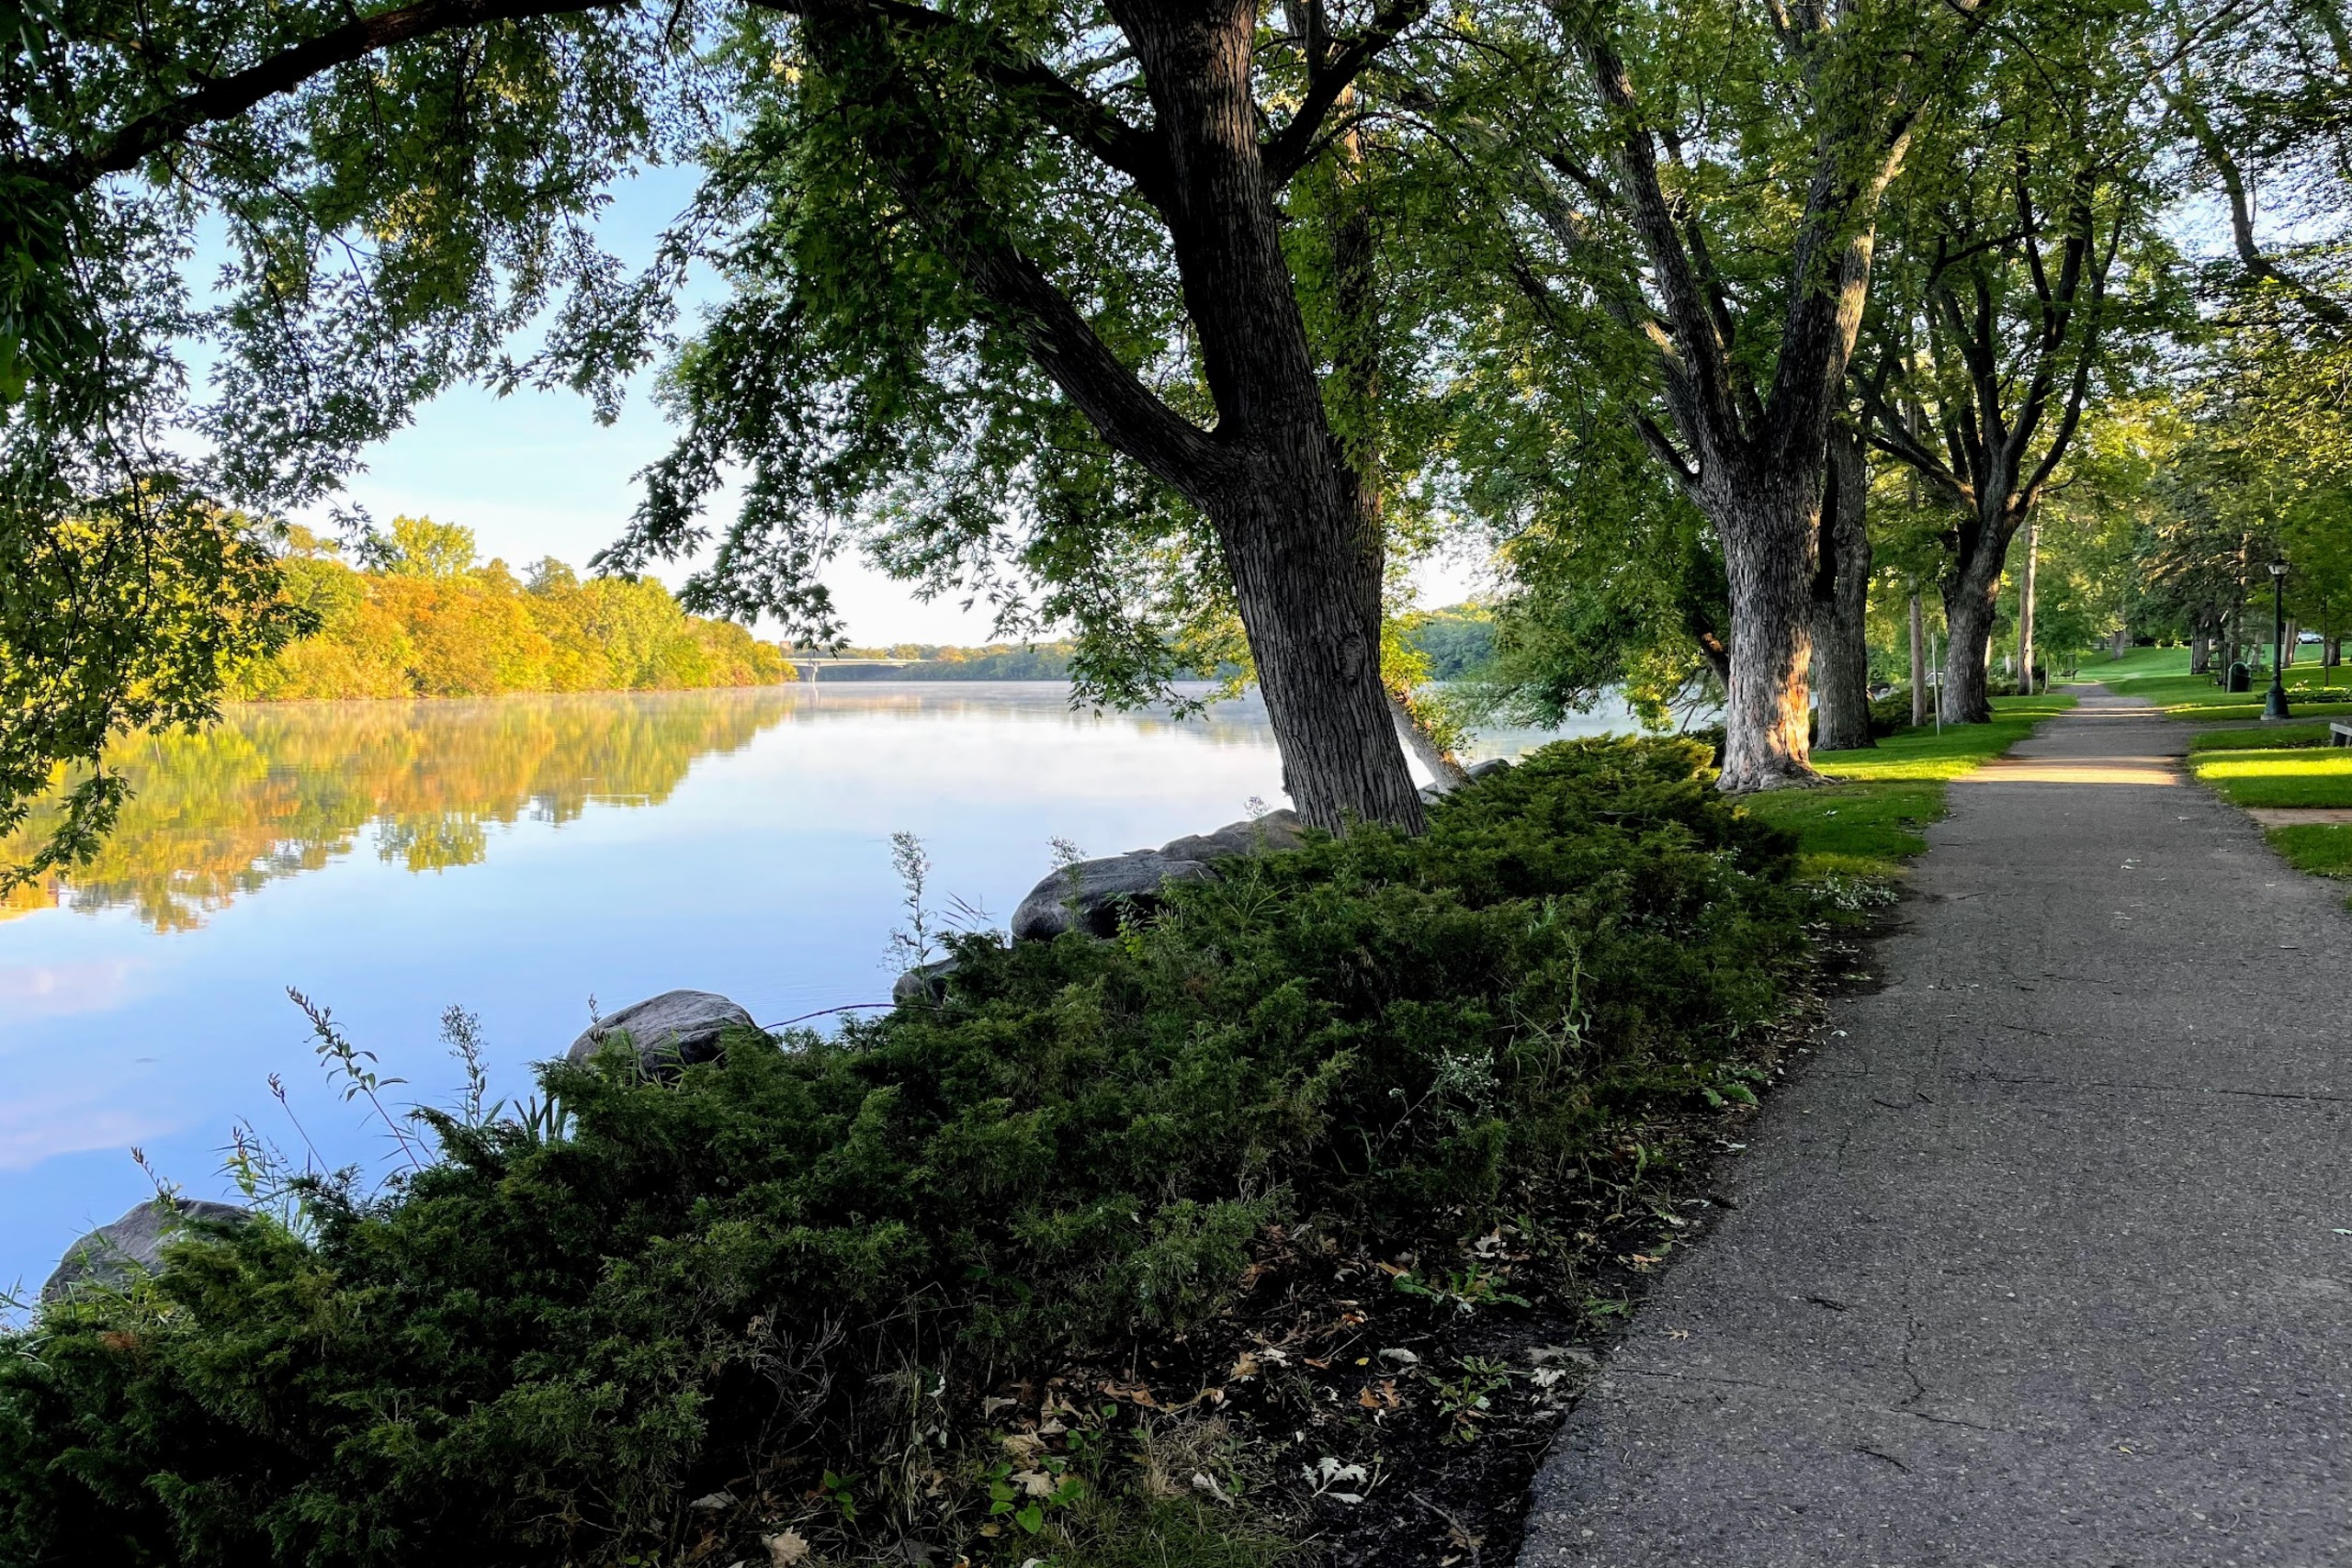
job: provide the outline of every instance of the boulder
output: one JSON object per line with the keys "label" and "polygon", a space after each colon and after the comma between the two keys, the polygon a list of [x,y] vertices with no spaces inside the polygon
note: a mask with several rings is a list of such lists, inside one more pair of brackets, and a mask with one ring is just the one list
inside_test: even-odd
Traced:
{"label": "boulder", "polygon": [[1048,940],[1071,928],[1073,912],[1079,928],[1102,938],[1116,934],[1123,913],[1150,908],[1165,883],[1215,881],[1216,874],[1202,861],[1171,857],[1163,852],[1146,850],[1121,856],[1082,862],[1053,872],[1025,897],[1012,918],[1011,930],[1014,941]]}
{"label": "boulder", "polygon": [[740,1005],[718,993],[684,989],[666,992],[604,1016],[578,1037],[567,1052],[567,1059],[580,1063],[593,1058],[609,1037],[625,1033],[638,1055],[640,1067],[650,1075],[713,1060],[722,1055],[721,1039],[729,1029],[756,1030],[752,1016]]}
{"label": "boulder", "polygon": [[1469,779],[1476,781],[1508,771],[1514,765],[1509,759],[1495,758],[1480,761],[1468,767],[1465,771]]}
{"label": "boulder", "polygon": [[1170,841],[1159,852],[1171,860],[1207,862],[1225,857],[1295,849],[1305,844],[1304,823],[1296,812],[1288,808],[1272,811],[1255,818],[1234,822],[1206,834],[1187,835]]}
{"label": "boulder", "polygon": [[189,1220],[243,1222],[250,1217],[250,1211],[234,1205],[188,1199],[150,1200],[136,1205],[119,1218],[83,1236],[71,1247],[42,1289],[40,1299],[44,1303],[61,1300],[80,1284],[119,1289],[138,1275],[158,1269],[164,1242],[182,1233]]}
{"label": "boulder", "polygon": [[957,961],[951,957],[918,966],[899,976],[892,987],[893,1002],[900,1006],[927,1005],[935,1007],[944,1003],[946,993],[946,977],[957,968]]}

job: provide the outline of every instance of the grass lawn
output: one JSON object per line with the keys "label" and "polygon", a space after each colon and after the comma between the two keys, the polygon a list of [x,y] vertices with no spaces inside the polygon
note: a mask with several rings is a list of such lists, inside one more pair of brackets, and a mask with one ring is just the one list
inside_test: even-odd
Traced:
{"label": "grass lawn", "polygon": [[2190,752],[2285,750],[2329,746],[2331,735],[2327,722],[2323,719],[2309,723],[2284,722],[2267,726],[2211,731],[2197,736],[2190,741]]}
{"label": "grass lawn", "polygon": [[2310,874],[2352,879],[2352,826],[2333,824],[2311,824],[2268,829],[2266,836],[2273,848],[2294,867]]}
{"label": "grass lawn", "polygon": [[1799,832],[1803,842],[1804,872],[1807,876],[1888,876],[1926,847],[1921,829],[1943,815],[1945,785],[2009,749],[2049,716],[2075,705],[2074,696],[1995,697],[1995,720],[1986,725],[1905,728],[1871,750],[1814,753],[1815,768],[1839,782],[1825,788],[1774,792],[1748,797],[1743,804],[1752,815]]}
{"label": "grass lawn", "polygon": [[[2253,693],[2230,694],[2207,676],[2188,674],[2187,649],[2138,649],[2120,661],[2096,654],[2086,656],[2077,679],[2104,683],[2114,693],[2155,703],[2175,717],[2199,721],[2261,716],[2262,694],[2268,685],[2267,673],[2256,676]],[[2352,671],[2322,669],[2313,649],[2306,649],[2304,662],[2289,666],[2285,685],[2296,717],[2323,719],[2352,716]]]}
{"label": "grass lawn", "polygon": [[2352,749],[2244,746],[2234,750],[2209,750],[2197,752],[2190,762],[2197,776],[2234,805],[2250,807],[2352,807]]}
{"label": "grass lawn", "polygon": [[[2331,749],[2327,726],[2323,722],[2207,732],[2190,741],[2192,770],[2226,799],[2242,807],[2352,807],[2352,749]],[[2318,823],[2267,829],[2267,840],[2294,867],[2314,874],[2352,879],[2352,825]]]}

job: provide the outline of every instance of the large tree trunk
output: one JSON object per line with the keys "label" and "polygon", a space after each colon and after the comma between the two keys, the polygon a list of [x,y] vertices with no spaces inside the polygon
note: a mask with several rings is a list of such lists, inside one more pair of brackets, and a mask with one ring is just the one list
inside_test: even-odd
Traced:
{"label": "large tree trunk", "polygon": [[2193,625],[2189,646],[2190,658],[2189,673],[2199,675],[2211,673],[2211,635],[2207,623],[2200,620]]}
{"label": "large tree trunk", "polygon": [[1923,598],[1916,589],[1909,596],[1909,674],[1911,706],[1911,724],[1916,727],[1925,724],[1929,716],[1927,705],[1928,671]]}
{"label": "large tree trunk", "polygon": [[[1306,821],[1335,832],[1360,818],[1419,830],[1422,810],[1396,733],[1378,660],[1382,561],[1379,539],[1366,537],[1338,466],[1326,452],[1319,462],[1302,463],[1292,485],[1272,485],[1217,512],[1216,521],[1283,765],[1284,787]],[[1294,500],[1285,509],[1280,500],[1286,489]]]}
{"label": "large tree trunk", "polygon": [[1281,752],[1286,790],[1307,822],[1335,831],[1359,818],[1419,831],[1422,810],[1393,726],[1378,651],[1385,543],[1360,481],[1329,425],[1321,384],[1283,250],[1273,189],[1261,153],[1259,113],[1250,81],[1257,8],[1231,1],[1207,10],[1133,3],[1114,7],[1142,62],[1172,171],[1169,221],[1185,304],[1200,335],[1204,370],[1219,412],[1219,431],[1244,447],[1237,484],[1204,487]]}
{"label": "large tree trunk", "polygon": [[2018,646],[2018,694],[2030,696],[2036,694],[2034,627],[2038,541],[2038,523],[2030,517],[2025,526],[2026,545],[2026,563],[2019,601]]}
{"label": "large tree trunk", "polygon": [[[1250,77],[1258,15],[1255,6],[1197,6],[1130,0],[1113,8],[1139,61],[1154,110],[1151,129],[1118,141],[1117,157],[1166,223],[1179,283],[1216,421],[1213,434],[1169,407],[1117,356],[1038,264],[1009,242],[983,194],[939,176],[956,162],[916,117],[880,115],[865,144],[935,242],[1020,336],[1031,356],[1114,447],[1185,496],[1210,519],[1233,588],[1294,802],[1309,823],[1335,831],[1363,819],[1419,831],[1422,808],[1392,723],[1379,659],[1383,545],[1324,408],[1321,378],[1288,264]],[[922,91],[896,71],[886,27],[873,13],[816,9],[808,14],[811,49],[822,67],[886,103]]]}
{"label": "large tree trunk", "polygon": [[1870,726],[1867,604],[1871,552],[1866,528],[1868,466],[1862,445],[1852,431],[1841,424],[1832,429],[1828,444],[1819,534],[1819,547],[1812,596],[1813,671],[1817,705],[1815,749],[1824,751],[1873,747]]}
{"label": "large tree trunk", "polygon": [[1999,566],[1980,555],[1971,567],[1946,581],[1943,596],[1948,631],[1939,716],[1946,723],[1978,723],[1991,720],[1988,670],[1992,633],[1996,618]]}
{"label": "large tree trunk", "polygon": [[1808,669],[1811,654],[1813,549],[1819,506],[1817,487],[1810,474],[1724,498],[1713,509],[1724,549],[1732,613],[1731,666],[1726,697],[1724,757],[1718,787],[1735,793],[1820,783],[1810,765]]}

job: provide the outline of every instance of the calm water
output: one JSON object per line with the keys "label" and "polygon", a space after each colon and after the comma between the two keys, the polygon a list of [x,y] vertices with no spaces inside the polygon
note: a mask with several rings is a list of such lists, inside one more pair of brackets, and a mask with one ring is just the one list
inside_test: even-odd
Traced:
{"label": "calm water", "polygon": [[[64,888],[0,913],[0,1280],[37,1287],[73,1236],[152,1192],[130,1149],[193,1196],[231,1197],[220,1155],[241,1117],[298,1156],[306,1137],[327,1163],[385,1167],[386,1140],[345,1105],[319,1068],[288,986],[324,1004],[413,1100],[448,1100],[458,1073],[437,1038],[439,1014],[454,1002],[479,1015],[498,1095],[527,1091],[530,1062],[561,1053],[591,1016],[673,987],[723,991],[764,1022],[888,996],[888,932],[904,919],[888,836],[902,829],[921,836],[933,862],[930,903],[959,897],[1001,922],[1048,866],[1054,836],[1105,855],[1238,819],[1252,796],[1284,805],[1263,708],[1253,696],[1193,719],[1072,714],[1058,683],[873,683],[724,692],[245,706],[208,735],[147,741],[128,758],[138,795],[102,859]],[[1489,737],[1477,754],[1515,753],[1542,737],[1516,731]],[[1579,728],[1630,728],[1622,715],[1602,715]]]}

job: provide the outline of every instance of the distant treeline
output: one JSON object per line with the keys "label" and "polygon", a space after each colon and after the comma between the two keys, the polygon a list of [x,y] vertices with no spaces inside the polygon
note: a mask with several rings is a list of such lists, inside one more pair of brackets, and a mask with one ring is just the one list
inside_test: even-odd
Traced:
{"label": "distant treeline", "polygon": [[885,647],[846,648],[832,652],[828,657],[910,661],[902,664],[825,667],[820,678],[826,682],[857,680],[1059,681],[1068,679],[1075,645],[1067,640],[1030,645],[996,644],[972,649],[950,645],[903,643]]}
{"label": "distant treeline", "polygon": [[340,550],[300,528],[293,530],[282,569],[288,595],[317,616],[317,629],[236,678],[229,695],[254,700],[484,695],[510,693],[675,689],[764,684],[790,681],[795,671],[782,650],[736,624],[688,615],[662,584],[651,581],[582,580],[566,565],[548,557],[517,577],[499,559],[478,565],[474,536],[462,526],[404,517],[395,519],[373,562],[362,570],[337,558]]}
{"label": "distant treeline", "polygon": [[[832,666],[822,669],[821,681],[1052,681],[1068,679],[1075,645],[1066,640],[1026,645],[995,644],[976,648],[910,642],[880,647],[842,649],[831,657],[909,661],[899,664]],[[1493,627],[1483,610],[1457,605],[1429,614],[1407,637],[1429,660],[1431,680],[1459,679],[1486,662],[1493,649]]]}

